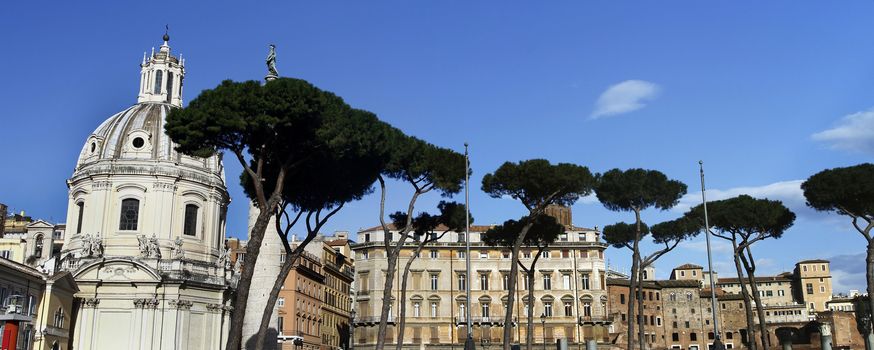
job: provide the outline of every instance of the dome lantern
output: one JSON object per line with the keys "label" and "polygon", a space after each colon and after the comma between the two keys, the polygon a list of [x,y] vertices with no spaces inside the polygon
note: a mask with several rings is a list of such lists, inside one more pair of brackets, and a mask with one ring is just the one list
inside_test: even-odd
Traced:
{"label": "dome lantern", "polygon": [[165,32],[162,38],[163,42],[158,52],[154,52],[146,59],[141,64],[141,80],[137,103],[149,102],[166,103],[178,107],[182,107],[182,84],[184,76],[184,61],[171,54],[169,43],[170,36]]}

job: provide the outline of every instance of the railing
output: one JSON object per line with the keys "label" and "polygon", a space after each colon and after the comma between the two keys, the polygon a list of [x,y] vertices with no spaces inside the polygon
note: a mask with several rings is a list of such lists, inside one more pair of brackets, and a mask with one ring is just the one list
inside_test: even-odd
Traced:
{"label": "railing", "polygon": [[612,323],[612,322],[608,316],[579,316],[578,318],[578,322],[580,325],[596,323],[600,324],[603,323]]}
{"label": "railing", "polygon": [[[504,316],[471,316],[471,324],[476,325],[504,325]],[[467,318],[464,316],[455,316],[455,323],[458,325],[467,325]],[[514,327],[518,322],[515,316],[512,322]]]}

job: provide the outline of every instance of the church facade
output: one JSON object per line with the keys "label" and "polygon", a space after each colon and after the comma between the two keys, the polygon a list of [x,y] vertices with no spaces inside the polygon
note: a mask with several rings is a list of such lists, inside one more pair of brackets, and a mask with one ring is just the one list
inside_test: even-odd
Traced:
{"label": "church facade", "polygon": [[107,118],[85,141],[72,176],[67,182],[69,190],[67,219],[68,226],[61,254],[60,269],[71,272],[80,290],[76,294],[72,345],[76,349],[222,349],[225,345],[232,299],[233,275],[225,246],[225,217],[229,201],[220,154],[203,159],[178,153],[173,142],[164,132],[164,125],[171,110],[182,106],[182,89],[185,72],[184,62],[170,53],[169,38],[165,33],[163,44],[158,51],[143,57],[137,104]]}

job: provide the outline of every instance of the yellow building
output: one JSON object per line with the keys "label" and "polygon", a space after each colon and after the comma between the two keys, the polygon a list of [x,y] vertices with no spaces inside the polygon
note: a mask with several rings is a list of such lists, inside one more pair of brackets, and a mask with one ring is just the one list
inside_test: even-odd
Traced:
{"label": "yellow building", "polygon": [[795,288],[796,298],[807,306],[811,313],[825,311],[829,310],[827,304],[832,298],[832,282],[830,272],[830,264],[828,260],[816,259],[814,260],[806,260],[796,263],[794,272],[795,280]]}
{"label": "yellow building", "polygon": [[[479,238],[490,226],[471,226],[470,272],[466,272],[465,233],[451,231],[437,241],[426,246],[412,265],[407,287],[405,335],[403,339],[398,339],[395,324],[399,311],[397,306],[402,268],[413,253],[418,241],[408,240],[400,254],[392,294],[386,344],[401,342],[407,348],[424,349],[463,344],[467,333],[467,313],[470,313],[473,337],[478,346],[500,346],[504,326],[512,327],[513,342],[525,342],[527,314],[532,313],[534,317],[533,334],[535,343],[553,343],[558,339],[565,339],[572,345],[591,339],[602,342],[608,331],[608,305],[604,258],[605,243],[601,242],[597,230],[569,225],[570,216],[569,211],[561,213],[567,231],[542,254],[535,269],[534,298],[526,307],[525,277],[521,272],[517,279],[513,324],[504,325],[510,266],[510,249],[485,245]],[[378,226],[358,232],[359,242],[351,245],[355,253],[355,306],[356,316],[353,340],[357,349],[369,349],[375,345],[383,298],[383,288],[387,264],[382,228]],[[520,260],[529,266],[535,252],[523,248]],[[396,241],[400,235],[392,226],[390,240]],[[469,308],[465,291],[469,282],[471,291]]]}
{"label": "yellow building", "polygon": [[[71,332],[74,295],[78,290],[75,282],[69,272],[63,272],[50,276],[38,270],[23,264],[0,258],[0,317],[0,335],[6,321],[13,320],[18,322],[19,331],[17,348],[25,350],[63,350],[68,348]],[[18,305],[10,308],[9,305]]]}

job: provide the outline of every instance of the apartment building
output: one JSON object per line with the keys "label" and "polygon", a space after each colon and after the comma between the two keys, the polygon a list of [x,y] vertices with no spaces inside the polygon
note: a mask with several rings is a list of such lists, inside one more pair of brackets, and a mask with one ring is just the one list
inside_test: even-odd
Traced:
{"label": "apartment building", "polygon": [[[412,264],[407,289],[405,339],[397,339],[396,320],[399,312],[398,301],[401,271],[390,271],[396,274],[390,309],[387,343],[401,342],[407,348],[429,348],[463,345],[469,325],[475,341],[482,346],[498,345],[502,341],[503,327],[512,327],[513,343],[526,340],[527,314],[534,315],[534,343],[551,343],[560,338],[567,339],[569,343],[592,339],[604,342],[609,334],[608,300],[603,251],[608,247],[601,241],[597,230],[570,225],[570,209],[553,208],[566,230],[542,255],[535,268],[533,299],[528,301],[525,275],[510,276],[510,249],[485,245],[479,237],[491,226],[472,226],[470,234],[470,271],[466,271],[465,232],[450,232],[425,248]],[[358,231],[358,242],[351,245],[355,255],[356,284],[354,301],[356,313],[354,341],[356,349],[375,346],[387,267],[382,226],[376,226]],[[509,278],[516,278],[517,287],[512,324],[504,324]],[[399,263],[401,267],[412,257],[417,241],[410,238],[403,247]],[[521,263],[528,265],[536,252],[528,248],[521,251]],[[389,227],[389,240],[395,242],[400,237],[396,227]],[[469,283],[471,291],[469,310],[465,291]],[[467,312],[471,315],[471,325],[467,324]]]}

